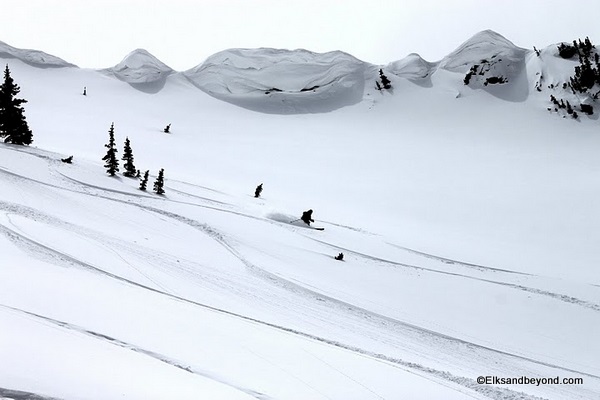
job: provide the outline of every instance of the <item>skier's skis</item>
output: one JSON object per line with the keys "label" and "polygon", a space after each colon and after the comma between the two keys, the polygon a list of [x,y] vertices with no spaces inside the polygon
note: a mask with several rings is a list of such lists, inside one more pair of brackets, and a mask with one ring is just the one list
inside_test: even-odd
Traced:
{"label": "skier's skis", "polygon": [[325,228],[323,227],[309,227],[309,228],[321,231],[324,231]]}

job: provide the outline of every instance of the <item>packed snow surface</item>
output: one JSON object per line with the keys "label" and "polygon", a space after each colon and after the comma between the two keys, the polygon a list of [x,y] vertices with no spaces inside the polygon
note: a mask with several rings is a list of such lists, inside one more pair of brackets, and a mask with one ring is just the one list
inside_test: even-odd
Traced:
{"label": "packed snow surface", "polygon": [[[135,51],[123,75],[78,68],[37,68],[23,59],[1,54],[27,103],[26,117],[34,133],[33,146],[0,145],[0,399],[390,399],[586,400],[600,398],[600,272],[600,210],[598,113],[575,120],[547,110],[549,95],[569,96],[562,88],[577,62],[557,57],[554,44],[539,53],[516,48],[494,32],[481,32],[439,63],[429,63],[416,55],[382,66],[370,65],[338,51],[320,55],[301,50],[226,50],[188,72],[170,72],[145,52]],[[107,175],[101,161],[112,122],[120,153],[126,136],[130,139],[137,168],[151,174],[147,192],[140,192],[138,179]],[[579,384],[479,384],[478,376],[583,379]],[[462,80],[473,66],[494,57],[503,59],[466,86]],[[165,168],[165,196],[154,195],[151,186],[160,168]],[[390,92],[374,89],[380,67],[393,83]],[[297,220],[308,208],[313,209],[314,229]],[[484,81],[498,71],[510,80],[485,86]],[[152,82],[154,66],[166,74]],[[253,197],[259,183],[264,189],[260,198]],[[73,154],[73,165],[59,161]],[[344,262],[333,259],[343,251]]]}

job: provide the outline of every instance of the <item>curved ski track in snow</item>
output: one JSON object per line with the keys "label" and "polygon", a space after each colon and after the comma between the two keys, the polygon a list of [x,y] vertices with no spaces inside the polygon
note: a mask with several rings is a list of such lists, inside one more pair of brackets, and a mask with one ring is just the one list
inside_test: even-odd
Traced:
{"label": "curved ski track in snow", "polygon": [[250,389],[240,387],[232,383],[195,369],[189,366],[182,365],[169,357],[120,340],[100,333],[85,329],[85,328],[37,314],[17,308],[0,304],[0,306],[10,311],[24,315],[59,327],[68,330],[100,340],[116,346],[124,348],[135,352],[140,353],[176,368],[183,370],[192,374],[199,375],[205,378],[213,380],[250,395],[258,399],[265,400],[271,399],[264,394],[256,392]]}
{"label": "curved ski track in snow", "polygon": [[[341,250],[359,257],[393,266],[407,268],[441,274],[455,276],[507,287],[552,298],[556,300],[590,309],[596,311],[600,311],[600,304],[595,303],[566,295],[526,286],[476,277],[455,272],[445,271],[393,261],[355,251],[351,249],[342,247],[312,237],[308,237],[312,240],[327,245],[336,250]],[[512,274],[520,274],[530,276],[534,275],[493,268],[454,261],[451,263],[482,270],[486,270],[499,271]],[[421,254],[429,258],[444,260],[444,258],[428,255],[398,246],[394,246]]]}

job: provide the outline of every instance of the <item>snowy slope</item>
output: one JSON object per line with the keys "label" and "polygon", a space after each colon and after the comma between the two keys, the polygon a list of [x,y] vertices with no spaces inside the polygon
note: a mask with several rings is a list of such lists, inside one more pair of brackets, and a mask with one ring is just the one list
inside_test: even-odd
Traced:
{"label": "snowy slope", "polygon": [[[7,363],[0,367],[0,397],[23,398],[27,393],[59,399],[165,398],[356,399],[588,399],[600,396],[599,347],[594,335],[600,330],[599,213],[594,200],[600,192],[597,123],[594,115],[573,122],[546,110],[552,82],[564,82],[574,62],[557,58],[550,45],[537,56],[483,31],[439,63],[429,63],[414,55],[383,67],[395,87],[391,93],[374,90],[378,68],[335,51],[327,56],[261,49],[220,52],[210,68],[167,74],[158,91],[101,72],[77,68],[40,69],[9,58],[14,80],[21,86],[35,147],[0,146],[0,247],[3,256],[0,271],[0,338],[0,354]],[[166,172],[166,197],[138,191],[136,179],[107,177],[100,160],[112,121],[120,150],[126,135],[130,137],[138,169]],[[515,64],[497,64],[512,79],[502,85],[464,85],[463,80],[472,63],[497,55],[515,57]],[[584,378],[583,385],[479,385],[478,375]],[[300,99],[285,114],[262,89],[277,82],[279,100],[299,99],[307,84],[333,81],[312,93],[321,110]],[[322,232],[289,223],[310,207]],[[262,182],[265,189],[261,199],[253,198],[254,188]],[[534,88],[542,73],[547,84],[540,93]],[[74,154],[74,165],[62,164],[59,158]],[[344,251],[344,263],[332,258]],[[161,130],[172,122],[170,136]]]}

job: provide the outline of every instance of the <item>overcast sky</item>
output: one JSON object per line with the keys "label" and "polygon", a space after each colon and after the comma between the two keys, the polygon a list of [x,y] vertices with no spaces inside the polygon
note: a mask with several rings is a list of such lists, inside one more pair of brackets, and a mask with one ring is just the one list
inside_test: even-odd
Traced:
{"label": "overcast sky", "polygon": [[424,0],[368,1],[350,0],[340,1],[320,0],[112,0],[4,0],[0,12],[0,40],[15,47],[41,50],[83,67],[102,68],[115,65],[135,48],[144,48],[174,69],[185,70],[203,62],[208,56],[225,49],[239,47],[303,48],[319,52],[342,50],[368,62],[383,64],[400,59],[413,51],[430,61],[436,62],[474,34],[485,29],[495,30],[519,46],[527,48],[542,47],[558,42],[588,36],[594,42],[600,42],[600,0],[496,0]]}

